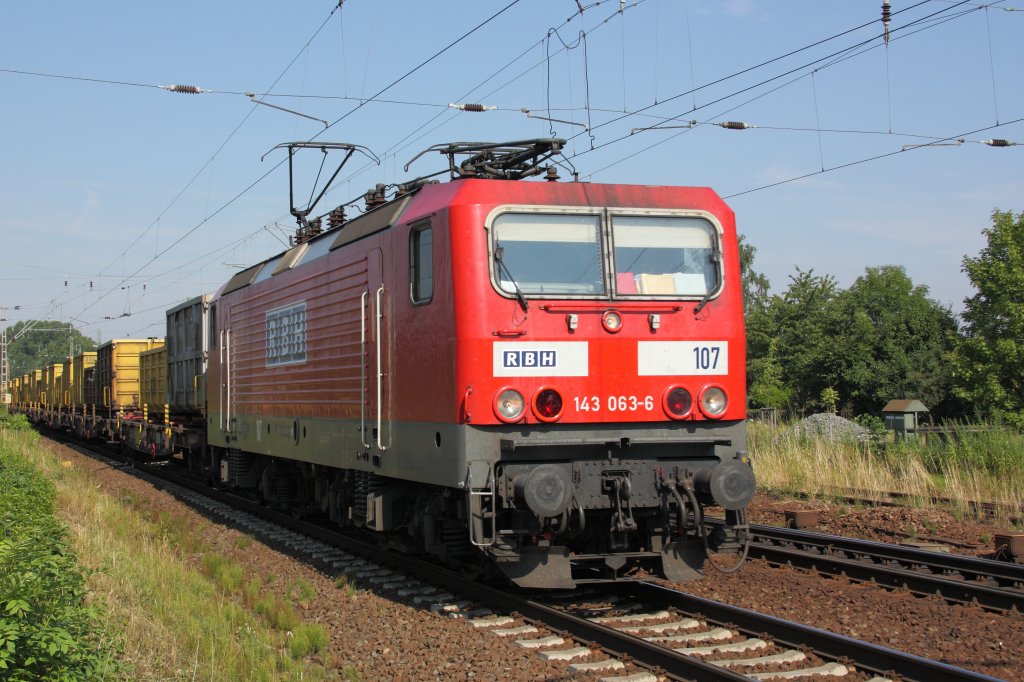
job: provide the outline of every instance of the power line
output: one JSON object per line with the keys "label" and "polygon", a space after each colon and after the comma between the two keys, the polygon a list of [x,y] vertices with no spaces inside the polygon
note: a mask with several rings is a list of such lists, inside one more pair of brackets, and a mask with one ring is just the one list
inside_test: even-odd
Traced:
{"label": "power line", "polygon": [[[254,103],[246,114],[208,160],[203,164],[150,225],[145,228],[124,250],[98,273],[101,274],[126,255],[154,226],[158,225],[160,220],[178,201],[210,165],[256,110],[258,103]],[[268,90],[272,90],[290,69],[301,55],[327,24],[336,11],[343,6],[340,1],[331,11],[328,16],[272,83]]]}
{"label": "power line", "polygon": [[[723,199],[729,199],[819,175],[886,158],[917,149],[925,148],[946,142],[950,142],[983,132],[996,129],[1024,121],[1024,116],[1004,123],[977,129],[957,135],[941,138],[937,144],[916,145],[912,147],[906,147],[893,151],[868,157],[829,168],[804,174],[799,176],[723,196]],[[1010,145],[997,145],[1001,147]]]}
{"label": "power line", "polygon": [[[374,95],[334,121],[323,131],[321,131],[307,141],[313,141],[322,135],[324,132],[343,120],[366,104],[372,101],[378,96],[389,90],[428,64],[477,31],[514,6],[518,4],[522,0],[514,0],[504,7],[432,55],[383,88]],[[276,164],[256,180],[235,195],[211,214],[206,217],[186,232],[180,237],[162,250],[135,271],[130,277],[137,275],[143,270],[194,233],[213,218],[229,207],[267,177],[285,162],[286,158]],[[85,312],[93,307],[110,294],[114,290],[110,290],[105,294],[101,294],[100,297],[85,307],[81,312]],[[174,201],[178,199],[202,171],[202,169],[193,178],[182,192],[181,191]],[[127,253],[127,248],[119,257],[112,262],[115,262]],[[328,20],[326,20],[317,31],[318,34]],[[298,57],[298,54],[285,70],[285,72]],[[250,111],[243,120],[243,123],[252,112]],[[204,167],[210,163],[216,155],[211,158]],[[283,76],[283,71],[275,83]],[[128,279],[123,278],[122,283]],[[238,127],[242,127],[240,122]],[[226,139],[224,144],[228,144]],[[222,144],[221,149],[225,146]],[[337,8],[331,12],[333,13]]]}
{"label": "power line", "polygon": [[[706,103],[700,105],[696,110],[700,110],[775,81],[829,60],[835,60],[818,69],[826,68],[846,59],[856,50],[875,41],[879,36],[872,37],[827,55],[763,80],[753,85],[745,87]],[[790,52],[783,56],[768,60],[760,64],[740,71],[694,89],[696,91],[749,72],[762,66],[776,62],[785,57],[790,56],[876,23],[872,21],[842,32],[799,49]],[[963,0],[957,4],[913,21],[906,25],[893,30],[892,33],[905,30],[920,23],[924,23],[950,10],[962,5],[968,4],[967,0]],[[573,158],[610,146],[630,138],[633,134],[628,134],[605,142],[588,151],[577,154]],[[627,159],[635,157],[639,152],[635,152],[624,157],[588,174],[588,178]],[[646,151],[665,143],[679,135],[677,134],[669,138],[650,145],[641,151]],[[894,16],[925,4],[930,0],[924,0],[908,8],[893,13]],[[636,112],[631,112],[603,124],[599,124],[596,128],[622,120]],[[690,114],[694,109],[667,119],[666,122],[679,120],[683,116]],[[785,83],[783,87],[807,76],[806,74]],[[688,91],[676,95],[667,101],[690,94]],[[780,88],[776,88],[754,98],[759,98]],[[638,111],[647,111],[656,105],[650,105]],[[968,13],[978,10],[968,10],[957,17],[964,16]],[[655,125],[651,129],[657,129],[661,126]]]}

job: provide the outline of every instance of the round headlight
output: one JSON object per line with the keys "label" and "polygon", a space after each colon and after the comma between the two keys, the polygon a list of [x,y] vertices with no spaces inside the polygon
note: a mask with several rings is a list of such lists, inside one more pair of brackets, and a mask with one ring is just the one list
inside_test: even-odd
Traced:
{"label": "round headlight", "polygon": [[509,422],[513,422],[517,421],[522,417],[525,407],[525,401],[521,393],[514,389],[508,388],[499,391],[494,400],[494,409],[496,414],[502,421]]}
{"label": "round headlight", "polygon": [[551,388],[541,388],[534,397],[533,402],[533,410],[538,419],[547,422],[551,422],[557,420],[561,415],[563,406],[563,402],[562,398],[558,392]]}
{"label": "round headlight", "polygon": [[690,414],[693,404],[692,396],[688,390],[679,386],[669,388],[665,395],[663,401],[663,406],[666,412],[671,418],[678,419],[682,419]]}
{"label": "round headlight", "polygon": [[617,311],[609,310],[610,311],[605,311],[602,317],[602,324],[605,330],[611,333],[616,333],[620,331],[622,327],[622,317]]}
{"label": "round headlight", "polygon": [[701,395],[700,404],[702,412],[709,417],[716,418],[720,417],[725,411],[727,407],[727,398],[724,390],[716,386],[712,386],[706,388]]}

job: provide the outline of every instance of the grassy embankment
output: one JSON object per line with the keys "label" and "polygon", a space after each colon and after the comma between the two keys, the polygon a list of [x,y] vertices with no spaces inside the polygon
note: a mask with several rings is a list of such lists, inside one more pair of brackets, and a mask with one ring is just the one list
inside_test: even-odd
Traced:
{"label": "grassy embankment", "polygon": [[[0,412],[0,449],[6,462],[19,462],[21,467],[42,473],[55,494],[57,514],[79,562],[93,572],[88,577],[89,601],[104,612],[105,629],[115,641],[103,640],[119,661],[100,678],[179,680],[238,680],[325,679],[325,667],[311,663],[307,655],[325,649],[327,634],[319,625],[303,623],[291,601],[309,598],[309,585],[289,586],[288,597],[275,596],[270,584],[274,576],[246,576],[242,566],[206,547],[201,539],[201,527],[191,527],[185,518],[154,511],[142,501],[112,496],[101,488],[90,471],[73,468],[40,445],[38,437],[30,430],[13,428],[6,412]],[[98,637],[85,638],[94,649]],[[67,679],[83,679],[75,674]]]}
{"label": "grassy embankment", "polygon": [[949,499],[954,512],[967,516],[971,513],[970,501],[1019,505],[1024,484],[1024,434],[1011,429],[962,426],[947,441],[932,437],[927,443],[911,438],[901,442],[878,440],[866,443],[801,436],[793,425],[773,426],[753,421],[748,430],[748,448],[752,455],[759,486],[765,491],[823,497],[850,495],[855,491],[897,492],[910,495],[914,505],[951,506],[935,498]]}
{"label": "grassy embankment", "polygon": [[56,496],[53,484],[18,453],[28,433],[24,420],[14,420],[0,408],[0,573],[0,678],[18,680],[104,680],[120,675],[115,657],[116,647],[103,623],[103,613],[87,604],[85,575],[69,545],[67,532],[56,517]]}

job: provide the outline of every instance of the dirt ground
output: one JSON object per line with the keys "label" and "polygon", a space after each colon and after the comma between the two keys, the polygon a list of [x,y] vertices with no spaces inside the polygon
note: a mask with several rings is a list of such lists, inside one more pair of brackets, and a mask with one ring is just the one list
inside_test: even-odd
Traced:
{"label": "dirt ground", "polygon": [[[364,588],[351,595],[335,586],[333,577],[258,542],[239,543],[239,531],[214,524],[192,524],[205,526],[203,544],[241,564],[248,575],[273,576],[283,590],[300,577],[315,589],[316,597],[300,605],[304,619],[318,622],[330,632],[329,648],[319,659],[338,680],[345,665],[359,671],[363,679],[412,680],[542,680],[569,679],[564,663],[541,661],[536,654],[457,620],[443,619],[423,607],[408,604]],[[974,607],[950,606],[938,598],[922,598],[877,587],[752,561],[739,573],[727,576],[710,570],[702,581],[676,585],[683,591],[774,615],[1006,679],[1024,680],[1019,664],[1024,656],[1024,615],[998,615]],[[973,554],[992,550],[991,537],[1005,527],[956,519],[944,512],[890,507],[860,508],[809,501],[782,501],[759,495],[751,507],[752,522],[783,525],[785,509],[813,509],[819,512],[821,531],[892,542],[906,535],[945,537]],[[52,448],[65,460],[94,471],[98,484],[116,496],[144,500],[152,509],[198,521],[198,513],[169,494],[116,468],[102,467],[74,451],[54,444]],[[598,679],[574,675],[573,680]]]}

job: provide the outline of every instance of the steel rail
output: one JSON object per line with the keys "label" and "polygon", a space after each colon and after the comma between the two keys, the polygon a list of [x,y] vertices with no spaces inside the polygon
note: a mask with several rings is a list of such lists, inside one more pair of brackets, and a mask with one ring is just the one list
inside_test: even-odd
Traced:
{"label": "steel rail", "polygon": [[777,643],[795,648],[810,648],[821,657],[834,660],[848,659],[859,669],[890,678],[897,676],[903,680],[917,680],[933,682],[947,682],[978,681],[995,682],[997,678],[855,639],[827,631],[676,591],[647,582],[611,583],[610,589],[636,600],[670,606],[685,612],[700,614],[703,618],[732,625],[751,634],[765,633]]}
{"label": "steel rail", "polygon": [[905,588],[917,594],[939,594],[945,599],[959,603],[973,603],[992,611],[1024,611],[1024,566],[1016,564],[950,553],[939,553],[917,548],[800,530],[752,524],[750,529],[754,537],[749,556],[763,558],[772,564],[783,565],[788,564],[846,576],[857,580],[872,581],[892,587]]}

